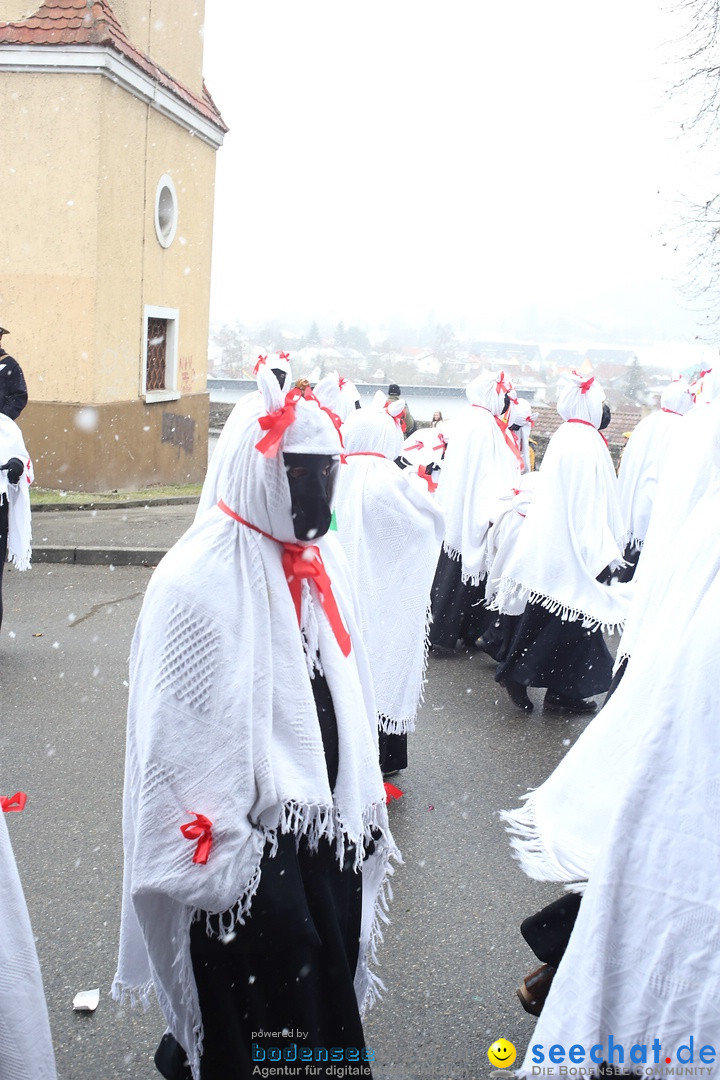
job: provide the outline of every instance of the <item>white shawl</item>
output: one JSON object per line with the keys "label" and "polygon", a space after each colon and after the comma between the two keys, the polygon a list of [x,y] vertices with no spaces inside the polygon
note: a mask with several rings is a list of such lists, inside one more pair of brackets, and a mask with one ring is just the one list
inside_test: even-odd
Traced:
{"label": "white shawl", "polygon": [[616,656],[615,669],[632,655],[639,639],[645,631],[645,626],[653,621],[655,607],[663,597],[667,580],[679,568],[683,574],[687,562],[682,555],[677,567],[673,553],[675,538],[695,505],[705,492],[715,472],[713,446],[720,427],[720,401],[714,401],[693,408],[674,423],[661,470],[645,541],[631,586],[631,601],[626,622]]}
{"label": "white shawl", "polygon": [[539,471],[535,492],[517,541],[502,570],[492,608],[503,613],[516,614],[524,602],[538,603],[566,620],[581,620],[584,626],[615,633],[625,621],[629,599],[629,585],[601,585],[595,578],[609,565],[620,565],[625,545],[625,532],[617,496],[617,479],[606,443],[595,425],[602,416],[602,392],[595,382],[583,393],[581,387],[587,383],[579,380],[560,394],[557,411],[567,420],[552,436]]}
{"label": "white shawl", "polygon": [[427,658],[430,590],[442,540],[443,518],[427,490],[380,449],[387,446],[394,458],[398,428],[391,415],[372,406],[353,413],[342,428],[347,458],[338,478],[336,505],[338,538],[345,552],[358,593],[358,616],[369,658],[374,685],[378,720],[381,729],[392,734],[411,732],[422,696]]}
{"label": "white shawl", "polygon": [[546,1059],[549,1044],[607,1045],[609,1037],[626,1048],[658,1039],[676,1067],[676,1048],[693,1037],[696,1051],[705,1044],[720,1045],[720,894],[718,890],[718,792],[720,788],[720,701],[715,674],[720,641],[717,613],[720,602],[720,479],[715,480],[679,533],[673,550],[685,573],[670,577],[620,686],[547,781],[527,796],[523,808],[503,815],[514,835],[513,846],[524,871],[533,878],[568,883],[584,894],[577,922],[531,1041],[545,1046],[545,1065],[539,1069],[529,1049],[520,1076],[558,1076]]}
{"label": "white shawl", "polygon": [[0,1076],[5,1080],[55,1080],[56,1070],[46,1002],[32,928],[9,837],[4,813],[0,812],[0,973]]}
{"label": "white shawl", "polygon": [[[170,1031],[187,1052],[196,1080],[202,1045],[202,1026],[189,949],[189,926],[198,911],[227,912],[237,903],[241,920],[249,912],[258,883],[263,849],[280,831],[306,837],[312,846],[323,836],[335,841],[339,859],[347,845],[356,844],[356,869],[363,871],[363,918],[356,990],[361,1009],[373,1002],[381,983],[369,970],[385,917],[391,857],[397,854],[388,828],[384,789],[379,766],[372,682],[352,604],[352,586],[340,548],[332,536],[317,542],[352,649],[345,656],[313,586],[302,580],[302,634],[282,563],[282,542],[295,543],[287,478],[280,451],[338,453],[341,444],[334,424],[315,402],[300,400],[275,458],[258,452],[264,406],[235,429],[236,442],[218,474],[225,486],[220,494],[229,508],[257,528],[246,527],[216,506],[203,515],[163,559],[150,582],[132,645],[124,807],[125,870],[119,963],[112,996],[146,1002],[153,985]],[[336,712],[340,765],[335,791],[330,791],[310,675],[318,648]],[[200,813],[212,822],[212,847],[206,865],[193,862],[195,847],[179,830]],[[277,383],[261,371],[258,376],[268,409],[277,420],[285,407]],[[363,862],[363,852],[373,830],[380,830],[373,854]]]}
{"label": "white shawl", "polygon": [[445,516],[445,533],[443,548],[449,558],[461,562],[463,581],[478,585],[486,573],[488,529],[500,511],[500,499],[515,483],[520,474],[520,455],[499,418],[503,411],[505,395],[512,388],[501,372],[497,375],[482,374],[465,389],[470,406],[453,420],[452,437],[446,452],[436,494],[437,503]]}
{"label": "white shawl", "polygon": [[[536,472],[525,472],[517,481],[517,485],[501,499],[503,509],[491,527],[488,538],[488,575],[486,587],[486,602],[491,605],[500,585],[506,565],[516,545],[519,532],[526,518],[528,509],[534,493],[538,475]],[[514,602],[508,598],[505,614],[518,615],[522,614],[527,603],[523,596],[518,596]]]}
{"label": "white shawl", "polygon": [[0,414],[0,466],[14,456],[24,462],[24,472],[17,484],[9,484],[7,471],[0,471],[0,496],[8,497],[9,515],[7,558],[21,571],[30,570],[32,549],[31,532],[31,513],[29,488],[34,478],[32,462],[25,447],[21,430],[16,423],[4,414]]}
{"label": "white shawl", "polygon": [[618,475],[618,488],[621,512],[628,531],[628,542],[638,547],[642,546],[646,536],[661,467],[673,431],[680,417],[690,409],[693,402],[687,386],[684,382],[673,382],[665,390],[661,398],[661,408],[642,419],[633,431],[623,452]]}

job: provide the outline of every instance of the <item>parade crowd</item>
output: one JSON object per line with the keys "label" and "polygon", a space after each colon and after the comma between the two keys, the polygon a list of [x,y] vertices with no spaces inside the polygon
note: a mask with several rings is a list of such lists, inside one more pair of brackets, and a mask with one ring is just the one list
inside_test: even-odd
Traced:
{"label": "parade crowd", "polygon": [[[258,358],[257,390],[234,407],[212,456],[193,525],[162,560],[148,585],[131,650],[123,823],[125,862],[118,968],[111,992],[117,1001],[145,1004],[156,994],[165,1019],[154,1063],[165,1080],[246,1080],[293,1033],[298,1076],[336,1076],[338,1060],[356,1076],[373,1076],[362,1016],[383,992],[374,964],[390,909],[391,880],[402,861],[390,830],[392,781],[412,766],[412,736],[430,668],[469,648],[489,654],[511,707],[529,719],[535,707],[527,688],[542,688],[544,713],[587,716],[588,725],[549,778],[514,808],[497,807],[517,859],[530,878],[558,883],[558,899],[518,928],[541,962],[517,990],[522,1006],[538,1018],[533,1045],[679,1045],[692,1035],[698,1045],[720,1047],[720,892],[717,888],[720,752],[713,665],[720,647],[720,376],[709,370],[691,384],[675,379],[631,435],[617,473],[603,434],[611,415],[598,379],[571,371],[560,376],[557,409],[562,421],[536,471],[531,458],[532,409],[502,371],[482,372],[466,388],[467,403],[453,419],[418,428],[395,384],[362,409],[355,386],[333,371],[314,386],[293,379],[290,358],[283,353]],[[0,949],[0,1057],[18,1080],[53,1080],[55,1069],[41,974],[4,820],[0,826],[3,928]],[[33,468],[21,439],[0,424],[9,466],[0,472],[0,498],[9,517],[10,558],[29,566],[28,488]],[[558,1076],[553,1061],[528,1049],[519,1076]],[[623,1067],[646,1066],[637,1052]]]}

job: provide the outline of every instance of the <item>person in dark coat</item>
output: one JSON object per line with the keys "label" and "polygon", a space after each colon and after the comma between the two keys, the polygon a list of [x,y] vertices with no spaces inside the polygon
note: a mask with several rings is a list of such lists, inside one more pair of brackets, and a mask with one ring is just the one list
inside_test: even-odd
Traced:
{"label": "person in dark coat", "polygon": [[26,406],[28,398],[27,388],[23,372],[19,364],[2,346],[2,337],[10,332],[7,329],[0,327],[0,412],[14,421]]}

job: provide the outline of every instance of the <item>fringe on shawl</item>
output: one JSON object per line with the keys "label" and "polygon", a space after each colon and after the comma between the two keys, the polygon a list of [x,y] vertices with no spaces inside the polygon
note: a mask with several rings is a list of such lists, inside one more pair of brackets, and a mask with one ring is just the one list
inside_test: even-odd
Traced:
{"label": "fringe on shawl", "polygon": [[[397,718],[391,717],[383,713],[377,713],[378,726],[384,732],[391,735],[415,732],[415,723],[416,712],[412,716]],[[427,683],[427,676],[430,646],[429,630],[432,624],[432,614],[430,605],[426,606],[423,642],[423,658],[420,691],[417,704],[418,709],[425,699],[425,687]]]}
{"label": "fringe on shawl", "polygon": [[109,993],[112,999],[121,1005],[129,1004],[133,1010],[140,1004],[145,1012],[149,1009],[151,1002],[151,995],[154,989],[154,984],[152,980],[140,986],[129,986],[121,981],[116,974]]}
{"label": "fringe on shawl", "polygon": [[[469,584],[473,586],[479,586],[487,575],[487,569],[484,568],[471,574],[467,573],[464,569],[461,569],[461,580],[463,584]],[[458,550],[454,548],[448,547],[446,543],[443,543],[443,550],[451,561],[462,563],[462,553]]]}
{"label": "fringe on shawl", "polygon": [[524,873],[533,880],[563,883],[568,892],[584,893],[586,882],[578,880],[567,873],[557,861],[544,843],[540,833],[535,813],[534,794],[532,790],[522,797],[525,805],[512,811],[500,811],[500,817],[511,837],[511,846],[514,858],[519,862]]}
{"label": "fringe on shawl", "polygon": [[392,840],[385,826],[379,819],[384,818],[386,823],[385,803],[370,807],[364,816],[366,840],[378,842],[378,831],[385,846],[385,850],[378,853],[378,857],[384,859],[382,875],[376,896],[368,943],[363,954],[359,959],[355,979],[355,988],[361,1017],[381,999],[386,986],[373,969],[378,963],[378,950],[384,939],[383,927],[390,924],[389,906],[393,897],[391,879],[395,871],[393,861],[402,866],[402,856]]}
{"label": "fringe on shawl", "polygon": [[526,594],[527,603],[540,605],[553,615],[557,615],[565,622],[581,621],[584,629],[599,630],[610,635],[621,634],[624,627],[624,621],[606,622],[579,609],[569,606],[558,600],[544,594],[532,590],[511,579],[503,579],[496,593],[486,605],[490,610],[503,612],[511,600],[519,598],[521,592]]}
{"label": "fringe on shawl", "polygon": [[31,567],[31,560],[32,550],[29,546],[25,552],[12,551],[8,551],[8,561],[12,562],[15,567],[18,571],[28,571]]}

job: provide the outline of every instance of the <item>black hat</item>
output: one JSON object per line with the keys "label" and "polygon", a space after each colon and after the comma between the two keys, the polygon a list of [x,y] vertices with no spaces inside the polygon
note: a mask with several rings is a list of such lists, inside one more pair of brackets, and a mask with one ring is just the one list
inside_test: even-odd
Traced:
{"label": "black hat", "polygon": [[398,384],[393,383],[388,386],[388,396],[394,396],[399,397],[401,392]]}

